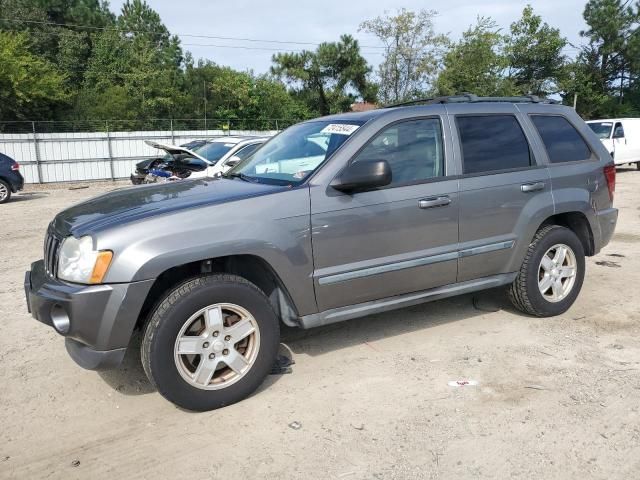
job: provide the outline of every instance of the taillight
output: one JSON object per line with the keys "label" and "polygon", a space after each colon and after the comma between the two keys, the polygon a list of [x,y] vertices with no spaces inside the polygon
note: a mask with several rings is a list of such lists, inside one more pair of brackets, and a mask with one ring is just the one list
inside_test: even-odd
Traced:
{"label": "taillight", "polygon": [[606,180],[609,193],[610,199],[613,202],[615,190],[616,170],[615,165],[609,165],[604,167],[604,175]]}
{"label": "taillight", "polygon": [[11,169],[13,171],[17,171],[21,168],[20,167],[19,163],[15,162],[17,163],[12,164]]}

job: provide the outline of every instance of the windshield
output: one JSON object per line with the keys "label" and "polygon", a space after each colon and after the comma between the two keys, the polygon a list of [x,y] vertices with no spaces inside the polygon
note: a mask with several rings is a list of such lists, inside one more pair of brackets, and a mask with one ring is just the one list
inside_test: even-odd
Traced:
{"label": "windshield", "polygon": [[593,122],[595,123],[590,122],[588,125],[596,134],[600,139],[606,139],[610,138],[612,128],[613,124],[612,122]]}
{"label": "windshield", "polygon": [[232,149],[235,145],[234,143],[213,142],[207,143],[193,150],[196,153],[214,164],[224,156],[228,151]]}
{"label": "windshield", "polygon": [[332,121],[315,121],[294,125],[276,136],[253,154],[248,160],[239,164],[228,172],[227,176],[239,176],[250,181],[267,183],[296,185],[302,182],[321,165],[323,161],[331,156],[364,122],[336,120]]}

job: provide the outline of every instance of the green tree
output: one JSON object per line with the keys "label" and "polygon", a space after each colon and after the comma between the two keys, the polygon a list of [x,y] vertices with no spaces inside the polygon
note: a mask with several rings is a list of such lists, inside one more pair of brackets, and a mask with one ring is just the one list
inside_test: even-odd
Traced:
{"label": "green tree", "polygon": [[219,66],[209,61],[199,61],[195,66],[190,59],[187,63],[184,82],[187,99],[187,110],[198,118],[204,118],[205,97],[206,99],[207,117],[211,119],[233,120],[233,127],[252,129],[275,128],[274,119],[280,119],[279,125],[308,117],[308,112],[304,104],[295,100],[287,91],[285,85],[267,75],[256,76],[251,72],[240,72],[227,67]]}
{"label": "green tree", "polygon": [[506,51],[509,68],[509,76],[520,93],[545,96],[558,91],[558,83],[565,71],[566,59],[562,52],[568,42],[560,33],[559,29],[550,27],[540,16],[534,14],[533,8],[529,5],[523,10],[522,17],[516,22],[512,23],[510,29],[511,35],[507,38]]}
{"label": "green tree", "polygon": [[[181,68],[183,61],[182,51],[177,37],[171,36],[156,12],[151,9],[147,3],[141,0],[129,0],[122,6],[122,11],[116,22],[116,29],[104,31],[97,35],[78,103],[78,115],[92,118],[113,118],[134,117],[142,119],[157,118],[169,118],[180,112],[183,99],[182,85],[183,75]],[[109,101],[108,92],[119,92],[128,99],[116,97],[113,102]],[[103,97],[107,104],[96,105],[92,102]],[[130,107],[126,113],[119,109],[124,102]]]}
{"label": "green tree", "polygon": [[445,55],[443,63],[444,68],[440,73],[436,82],[438,95],[452,95],[466,92],[484,96],[513,95],[517,91],[511,79],[505,77],[505,71],[508,65],[508,60],[505,54],[505,38],[501,33],[492,19],[484,17],[479,17],[476,24],[463,33],[462,39],[453,45]]}
{"label": "green tree", "polygon": [[35,55],[31,51],[27,33],[7,32],[0,31],[0,120],[18,120],[49,119],[53,109],[67,101],[68,97],[64,87],[65,83],[65,78],[52,63]]}
{"label": "green tree", "polygon": [[587,44],[583,45],[576,61],[569,70],[574,81],[569,82],[564,96],[567,103],[572,102],[574,94],[578,94],[578,111],[584,116],[616,116],[640,111],[640,103],[625,103],[625,93],[631,93],[630,100],[637,99],[635,93],[638,88],[640,41],[638,31],[638,25],[640,21],[640,3],[633,4],[627,0],[588,0],[583,15],[588,26],[587,30],[581,32],[581,36],[587,40]]}
{"label": "green tree", "polygon": [[433,19],[437,16],[437,12],[430,10],[410,11],[403,8],[397,11],[395,15],[386,14],[361,23],[360,30],[374,35],[384,44],[384,61],[377,67],[380,86],[379,97],[382,104],[395,103],[422,96],[432,89],[444,49],[449,43],[447,36],[435,34]]}
{"label": "green tree", "polygon": [[351,35],[342,35],[339,42],[321,43],[315,52],[304,50],[299,53],[279,53],[273,56],[272,74],[288,83],[295,96],[305,102],[310,110],[322,115],[349,110],[352,103],[359,97],[367,101],[375,101],[376,87],[367,79],[371,69],[361,54],[358,42]]}

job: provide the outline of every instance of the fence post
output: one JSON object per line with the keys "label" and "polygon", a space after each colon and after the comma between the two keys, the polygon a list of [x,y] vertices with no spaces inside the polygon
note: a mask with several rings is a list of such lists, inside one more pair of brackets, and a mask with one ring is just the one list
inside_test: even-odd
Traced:
{"label": "fence post", "polygon": [[278,127],[278,121],[279,120],[275,119],[275,123],[276,129],[274,130],[278,131],[279,130]]}
{"label": "fence post", "polygon": [[112,153],[112,149],[111,140],[108,122],[106,122],[106,132],[107,138],[108,154],[110,165],[110,172],[112,181],[116,180],[115,179],[114,162]]}
{"label": "fence post", "polygon": [[173,119],[170,119],[171,138],[171,140],[172,145],[175,144],[174,134],[173,123]]}
{"label": "fence post", "polygon": [[32,121],[32,128],[34,145],[36,160],[38,183],[43,183],[42,176],[41,161],[39,147],[38,140],[36,132],[35,123],[36,122]]}

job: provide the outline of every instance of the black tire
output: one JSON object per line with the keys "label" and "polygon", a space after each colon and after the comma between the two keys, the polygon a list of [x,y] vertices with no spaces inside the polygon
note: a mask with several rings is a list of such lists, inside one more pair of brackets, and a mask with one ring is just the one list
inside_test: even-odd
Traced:
{"label": "black tire", "polygon": [[[585,257],[583,245],[574,232],[567,228],[555,225],[551,225],[540,228],[530,244],[519,272],[516,278],[508,290],[509,297],[514,306],[522,312],[539,317],[547,317],[559,315],[568,310],[577,298],[583,283],[585,271]],[[555,303],[545,299],[538,286],[540,264],[545,253],[556,244],[563,244],[572,249],[576,259],[576,277],[572,288],[565,298]]]}
{"label": "black tire", "polygon": [[[180,407],[195,411],[206,411],[226,406],[244,399],[258,388],[270,371],[275,361],[279,344],[279,322],[266,296],[255,285],[240,277],[226,274],[216,274],[197,277],[189,280],[172,290],[156,308],[144,328],[141,349],[141,359],[146,375],[162,396]],[[258,351],[253,365],[239,380],[224,388],[217,390],[204,390],[189,384],[180,374],[174,360],[174,348],[177,336],[186,320],[201,309],[217,303],[231,303],[240,306],[249,312],[257,322],[260,338]]]}
{"label": "black tire", "polygon": [[6,188],[6,195],[2,198],[1,196],[0,199],[0,204],[6,203],[10,200],[12,193],[11,187],[8,183],[3,180],[0,180],[0,183],[5,190]]}

